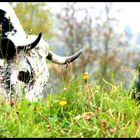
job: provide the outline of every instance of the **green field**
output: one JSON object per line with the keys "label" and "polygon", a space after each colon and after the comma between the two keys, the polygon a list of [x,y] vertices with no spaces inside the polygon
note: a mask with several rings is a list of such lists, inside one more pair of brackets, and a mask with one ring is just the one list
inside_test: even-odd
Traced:
{"label": "green field", "polygon": [[51,93],[49,94],[46,99],[38,102],[30,102],[25,99],[21,101],[17,102],[13,105],[1,100],[0,107],[0,137],[5,138],[9,137],[12,138],[35,138],[39,137],[52,138],[89,138],[87,137],[94,138],[104,137],[109,138],[126,138],[130,137],[132,138],[136,138],[140,137],[140,105],[138,101],[131,98],[131,94],[128,95],[128,90],[124,89],[121,83],[117,86],[112,84],[105,81],[102,87],[97,81],[84,83],[82,79],[78,78],[78,79],[71,80],[64,85],[62,89],[57,94]]}

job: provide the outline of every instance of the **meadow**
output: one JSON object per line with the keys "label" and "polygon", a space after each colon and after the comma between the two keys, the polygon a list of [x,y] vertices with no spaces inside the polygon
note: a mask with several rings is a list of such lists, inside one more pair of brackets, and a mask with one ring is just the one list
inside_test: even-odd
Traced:
{"label": "meadow", "polygon": [[127,89],[124,89],[122,84],[116,85],[108,82],[104,80],[104,84],[102,86],[96,81],[90,81],[85,82],[81,77],[69,80],[64,84],[62,89],[57,94],[51,93],[44,99],[38,102],[30,102],[24,98],[22,101],[16,101],[16,103],[10,102],[6,102],[1,99],[0,106],[0,137],[3,138],[122,138],[136,138],[140,137],[140,106],[139,101],[132,98]]}

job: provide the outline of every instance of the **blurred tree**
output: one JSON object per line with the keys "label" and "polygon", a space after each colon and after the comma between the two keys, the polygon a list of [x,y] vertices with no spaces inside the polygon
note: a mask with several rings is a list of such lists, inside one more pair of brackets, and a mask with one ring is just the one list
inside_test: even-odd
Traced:
{"label": "blurred tree", "polygon": [[18,18],[19,18],[20,22],[24,29],[27,34],[31,32],[34,34],[39,34],[37,33],[42,32],[44,37],[47,38],[51,38],[53,35],[53,33],[51,29],[52,25],[52,21],[51,19],[52,15],[48,9],[47,8],[47,3],[41,2],[10,2],[11,5],[14,9]]}
{"label": "blurred tree", "polygon": [[[127,34],[123,31],[121,33],[117,33],[116,29],[119,25],[119,16],[115,16],[112,13],[120,14],[121,10],[122,9],[118,9],[114,10],[113,5],[112,3],[105,3],[104,9],[103,10],[102,8],[98,15],[94,10],[95,8],[84,8],[78,7],[78,3],[67,3],[67,5],[63,8],[59,14],[57,14],[57,18],[60,24],[58,24],[58,32],[56,33],[56,37],[59,42],[66,48],[65,55],[73,54],[74,53],[78,50],[82,48],[83,49],[83,53],[72,65],[72,70],[74,74],[78,69],[78,72],[83,71],[88,71],[93,74],[95,78],[99,79],[99,74],[100,74],[106,79],[110,81],[112,77],[117,81],[118,79],[122,80],[123,78],[123,74],[120,70],[122,65],[125,64],[128,58],[128,53],[130,53],[129,48],[131,44],[127,41],[125,41],[125,38],[127,38]],[[79,19],[79,17],[81,14],[83,18]],[[92,13],[90,10],[92,9]],[[66,53],[69,52],[69,54]],[[94,2],[93,5],[94,7]]]}
{"label": "blurred tree", "polygon": [[[97,66],[98,68],[94,74],[96,78],[100,79],[100,75],[108,81],[112,81],[111,82],[120,80],[124,80],[123,74],[120,70],[122,66],[122,65],[127,64],[126,62],[128,58],[127,56],[129,52],[130,43],[124,40],[120,40],[122,39],[122,34],[125,34],[123,30],[121,33],[119,33],[117,32],[117,28],[119,25],[119,16],[113,16],[121,13],[122,9],[116,9],[113,7],[113,3],[105,3],[104,5],[104,9],[101,10],[98,16],[98,12],[94,18],[94,24],[92,27],[93,30],[92,31],[93,36],[92,41],[92,46],[90,47],[94,48],[95,51],[96,49],[96,61],[93,63],[97,63]],[[125,39],[128,36],[124,36]]]}

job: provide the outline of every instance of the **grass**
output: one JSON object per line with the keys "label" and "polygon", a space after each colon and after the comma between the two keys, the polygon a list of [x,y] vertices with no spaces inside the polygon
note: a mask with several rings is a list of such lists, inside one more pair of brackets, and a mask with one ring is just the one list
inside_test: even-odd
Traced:
{"label": "grass", "polygon": [[14,138],[36,138],[40,137],[53,138],[86,138],[90,137],[95,138],[100,138],[104,137],[109,138],[136,138],[140,137],[140,106],[137,100],[132,100],[130,95],[128,95],[128,90],[121,88],[123,87],[121,84],[116,86],[116,85],[111,84],[104,80],[104,86],[99,85],[97,81],[95,81],[84,83],[82,79],[76,78],[78,79],[71,80],[65,84],[63,89],[57,94],[50,93],[47,98],[41,101],[37,102],[30,102],[25,99],[22,101],[17,101],[15,105],[11,105],[4,101],[0,101],[0,138],[8,138],[6,137]]}

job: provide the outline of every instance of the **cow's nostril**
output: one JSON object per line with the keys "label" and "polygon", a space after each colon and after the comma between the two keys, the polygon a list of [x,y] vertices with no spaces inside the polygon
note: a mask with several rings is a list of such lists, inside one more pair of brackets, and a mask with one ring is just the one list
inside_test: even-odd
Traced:
{"label": "cow's nostril", "polygon": [[29,71],[25,72],[26,71],[20,71],[18,75],[18,79],[23,82],[26,83],[28,83],[30,79],[30,75]]}

